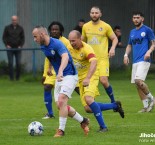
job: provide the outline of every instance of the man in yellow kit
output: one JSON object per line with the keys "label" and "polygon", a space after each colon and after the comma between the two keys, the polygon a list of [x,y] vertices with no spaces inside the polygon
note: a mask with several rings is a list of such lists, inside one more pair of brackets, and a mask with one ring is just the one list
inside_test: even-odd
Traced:
{"label": "man in yellow kit", "polygon": [[[118,42],[118,40],[110,25],[101,20],[100,19],[102,15],[100,8],[96,6],[95,6],[91,8],[90,13],[91,21],[88,22],[83,25],[82,34],[82,39],[90,45],[94,50],[98,61],[97,66],[98,71],[99,69],[99,76],[101,84],[103,85],[107,93],[111,100],[111,102],[115,102],[113,91],[111,86],[108,81],[109,71],[109,58],[115,55],[115,48]],[[108,38],[113,42],[108,54]]]}
{"label": "man in yellow kit", "polygon": [[111,109],[115,109],[118,113],[119,112],[121,117],[124,118],[124,112],[122,108],[120,100],[113,103],[106,104],[95,102],[94,97],[95,99],[96,94],[96,90],[98,85],[99,78],[98,75],[98,71],[96,70],[97,62],[97,61],[93,48],[89,45],[84,42],[81,41],[81,35],[79,31],[74,30],[69,33],[69,37],[70,45],[67,46],[68,49],[73,59],[75,65],[78,71],[79,82],[80,94],[82,104],[84,107],[85,111],[89,113],[93,112],[96,119],[99,125],[99,132],[104,132],[108,131],[108,130],[104,122],[102,114],[102,111]]}

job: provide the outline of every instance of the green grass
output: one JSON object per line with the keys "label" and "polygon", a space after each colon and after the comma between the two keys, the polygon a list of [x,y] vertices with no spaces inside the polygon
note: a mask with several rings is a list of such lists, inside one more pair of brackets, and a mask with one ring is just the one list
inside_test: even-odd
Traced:
{"label": "green grass", "polygon": [[[43,120],[41,119],[46,112],[43,101],[43,88],[40,82],[36,78],[31,81],[31,76],[27,76],[23,78],[19,81],[10,82],[6,77],[0,77],[0,145],[136,145],[140,144],[147,145],[153,145],[155,142],[155,138],[142,138],[141,143],[139,137],[141,133],[155,133],[155,111],[148,113],[143,114],[139,114],[136,112],[142,108],[142,103],[141,103],[134,86],[130,84],[130,77],[128,73],[120,72],[111,72],[110,82],[113,87],[116,99],[122,101],[123,107],[125,111],[125,117],[123,120],[118,113],[114,113],[112,110],[103,112],[105,122],[108,127],[109,131],[106,133],[97,133],[98,125],[95,119],[92,114],[85,113],[80,101],[79,96],[75,93],[73,94],[73,98],[68,102],[76,108],[78,112],[85,116],[90,118],[90,131],[89,136],[85,137],[82,130],[79,125],[79,123],[69,118],[66,127],[65,133],[65,137],[61,138],[53,138],[55,131],[58,126],[58,112],[54,103],[53,102],[53,106],[56,118],[48,120]],[[42,123],[44,127],[44,132],[42,136],[35,136],[33,137],[28,134],[27,130],[28,124],[33,121],[38,121]],[[147,81],[149,87],[153,94],[155,94],[154,85],[155,83],[154,78],[154,74],[149,74]],[[97,97],[96,101],[105,102],[109,102],[109,100],[103,89],[100,84],[100,87],[101,96]]]}

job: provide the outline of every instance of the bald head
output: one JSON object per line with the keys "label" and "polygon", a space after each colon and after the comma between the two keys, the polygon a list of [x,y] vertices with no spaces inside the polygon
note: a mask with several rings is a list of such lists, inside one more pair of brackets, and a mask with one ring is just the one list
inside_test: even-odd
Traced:
{"label": "bald head", "polygon": [[81,33],[80,32],[76,30],[72,30],[69,34],[69,36],[74,37],[81,38]]}
{"label": "bald head", "polygon": [[72,30],[69,34],[68,38],[70,42],[70,44],[71,44],[73,48],[78,49],[82,47],[81,34],[80,32],[76,30]]}
{"label": "bald head", "polygon": [[11,17],[12,23],[15,27],[18,23],[18,17],[15,15],[14,15]]}
{"label": "bald head", "polygon": [[42,26],[37,26],[33,29],[32,34],[34,38],[34,41],[39,44],[44,45],[48,45],[49,44],[49,40],[50,38],[48,34],[48,32],[46,28]]}

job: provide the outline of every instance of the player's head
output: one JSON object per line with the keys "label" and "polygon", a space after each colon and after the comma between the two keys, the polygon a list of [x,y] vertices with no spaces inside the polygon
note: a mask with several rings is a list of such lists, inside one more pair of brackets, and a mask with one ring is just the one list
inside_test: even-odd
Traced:
{"label": "player's head", "polygon": [[84,19],[80,19],[78,22],[78,25],[81,29],[85,23],[85,20]]}
{"label": "player's head", "polygon": [[142,25],[144,21],[144,17],[143,13],[138,11],[134,11],[132,16],[132,20],[135,26],[138,27]]}
{"label": "player's head", "polygon": [[43,26],[37,26],[33,29],[32,34],[35,42],[41,45],[46,45],[46,41],[49,36],[48,33],[47,29]]}
{"label": "player's head", "polygon": [[90,11],[90,16],[92,21],[94,22],[98,22],[100,19],[102,15],[101,9],[97,6],[93,6]]}
{"label": "player's head", "polygon": [[48,29],[50,36],[58,39],[61,37],[64,31],[64,27],[63,26],[60,22],[56,21],[54,21],[49,25]]}
{"label": "player's head", "polygon": [[81,37],[81,33],[80,32],[76,30],[72,30],[69,34],[68,38],[70,42],[70,43],[74,49],[78,49],[81,48],[82,44]]}
{"label": "player's head", "polygon": [[117,35],[115,36],[121,36],[121,27],[117,25],[116,25],[113,30],[115,31],[113,32]]}

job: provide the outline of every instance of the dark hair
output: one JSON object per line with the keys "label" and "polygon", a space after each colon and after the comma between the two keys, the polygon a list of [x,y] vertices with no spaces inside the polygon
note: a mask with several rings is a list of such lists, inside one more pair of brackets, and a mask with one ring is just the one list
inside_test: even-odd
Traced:
{"label": "dark hair", "polygon": [[144,14],[142,12],[138,11],[135,11],[131,14],[134,15],[141,15],[139,16],[144,17]]}
{"label": "dark hair", "polygon": [[64,28],[62,24],[61,23],[57,21],[54,21],[49,25],[48,30],[50,34],[51,28],[53,25],[58,25],[60,30],[60,35],[62,36],[63,31],[64,33]]}
{"label": "dark hair", "polygon": [[115,29],[120,29],[122,28],[118,25],[117,25],[112,29],[117,30]]}
{"label": "dark hair", "polygon": [[92,6],[91,10],[92,8],[99,9],[101,13],[102,13],[102,12],[99,6]]}
{"label": "dark hair", "polygon": [[79,19],[78,23],[79,22],[84,22],[85,24],[85,20],[83,19]]}

